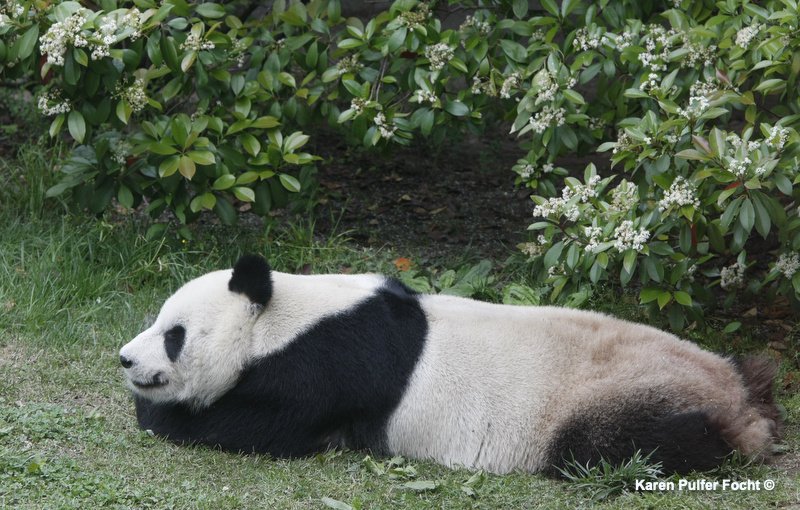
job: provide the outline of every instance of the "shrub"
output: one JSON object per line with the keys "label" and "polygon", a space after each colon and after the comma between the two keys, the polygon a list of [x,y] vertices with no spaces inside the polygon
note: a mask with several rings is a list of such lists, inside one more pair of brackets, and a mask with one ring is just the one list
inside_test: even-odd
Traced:
{"label": "shrub", "polygon": [[[238,208],[264,214],[300,187],[316,157],[302,150],[309,138],[303,131],[322,120],[342,127],[346,138],[367,145],[408,142],[418,134],[440,145],[454,131],[500,126],[516,134],[526,154],[513,168],[517,183],[534,191],[533,241],[522,247],[553,301],[582,301],[601,281],[637,286],[641,303],[668,316],[674,329],[702,316],[702,304],[714,303],[715,285],[731,300],[741,291],[779,293],[797,305],[800,292],[800,220],[797,159],[800,148],[797,82],[800,57],[796,0],[656,1],[604,0],[596,3],[544,0],[534,10],[527,0],[395,1],[388,10],[366,20],[342,17],[339,0],[277,1],[263,18],[241,16],[248,3],[188,3],[184,0],[102,1],[93,9],[72,1],[56,3],[12,0],[0,7],[0,75],[13,79],[37,74],[45,85],[37,98],[42,111],[53,116],[51,136],[65,129],[78,145],[62,168],[65,178],[48,193],[71,192],[79,204],[99,212],[115,197],[124,207],[136,206],[145,196],[153,216],[170,207],[181,221],[191,221],[202,209],[212,209],[227,223],[235,220]],[[609,160],[612,167],[588,165],[581,180],[561,166],[561,155],[598,153],[597,162]]]}

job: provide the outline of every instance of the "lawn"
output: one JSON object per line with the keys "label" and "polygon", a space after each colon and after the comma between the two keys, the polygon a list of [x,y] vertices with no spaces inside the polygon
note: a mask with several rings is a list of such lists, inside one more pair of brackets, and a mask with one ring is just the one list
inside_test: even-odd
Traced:
{"label": "lawn", "polygon": [[[146,225],[137,216],[109,215],[99,219],[64,214],[28,194],[5,195],[0,216],[0,508],[341,508],[579,508],[787,508],[800,504],[800,482],[798,476],[800,396],[779,395],[788,417],[783,453],[772,466],[733,465],[715,474],[697,474],[697,478],[774,480],[776,489],[744,492],[630,492],[596,503],[592,492],[576,484],[520,473],[502,476],[447,469],[432,463],[406,459],[369,458],[367,452],[332,452],[313,458],[288,461],[229,454],[205,448],[178,447],[146,434],[136,426],[131,398],[123,383],[117,356],[119,347],[141,330],[166,297],[183,282],[206,271],[230,265],[241,252],[265,253],[278,271],[396,271],[392,262],[398,255],[388,250],[363,249],[342,236],[316,240],[309,226],[230,229],[212,225],[196,229],[193,241],[145,241]],[[605,300],[605,310],[630,315],[629,303]],[[496,280],[509,282],[520,276],[513,269],[497,268]],[[16,179],[11,166],[4,167],[5,179]],[[28,173],[25,181],[34,182],[36,176]]]}

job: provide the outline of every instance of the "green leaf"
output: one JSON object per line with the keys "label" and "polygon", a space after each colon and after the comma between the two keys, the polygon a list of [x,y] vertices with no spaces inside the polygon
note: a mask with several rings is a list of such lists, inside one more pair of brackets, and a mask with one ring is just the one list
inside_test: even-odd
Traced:
{"label": "green leaf", "polygon": [[528,0],[514,0],[512,7],[514,15],[518,18],[524,19],[528,11],[529,4]]}
{"label": "green leaf", "polygon": [[577,104],[581,105],[585,104],[585,100],[581,94],[571,89],[567,89],[563,91],[564,97],[571,102]]}
{"label": "green leaf", "polygon": [[640,292],[640,303],[645,304],[653,301],[657,299],[660,293],[662,292],[661,289],[649,287],[643,288]]}
{"label": "green leaf", "polygon": [[39,27],[38,23],[34,23],[18,40],[15,45],[17,49],[16,53],[16,57],[19,61],[26,59],[31,55],[32,55],[35,48],[39,32]]}
{"label": "green leaf", "polygon": [[246,187],[234,187],[232,191],[236,198],[244,202],[255,202],[255,195],[254,191],[250,188]]}
{"label": "green leaf", "polygon": [[226,12],[223,6],[216,3],[208,2],[196,5],[196,11],[199,15],[207,18],[214,19],[220,18],[225,16]]}
{"label": "green leaf", "polygon": [[733,321],[726,325],[724,329],[723,328],[723,333],[728,334],[732,333],[736,331],[741,327],[742,323],[738,321]]}
{"label": "green leaf", "polygon": [[563,240],[559,242],[550,247],[545,254],[543,261],[545,268],[555,267],[560,257],[563,250],[564,244]]}
{"label": "green leaf", "polygon": [[247,133],[245,133],[239,136],[239,140],[246,152],[252,156],[257,156],[261,149],[261,145],[256,137]]}
{"label": "green leaf", "polygon": [[159,166],[159,176],[163,178],[164,177],[168,177],[176,172],[178,168],[180,160],[180,156],[174,155],[163,160]]}
{"label": "green leaf", "polygon": [[741,225],[744,229],[747,234],[752,230],[755,222],[755,210],[752,201],[749,199],[745,199],[743,202],[740,210],[739,221]]}
{"label": "green leaf", "polygon": [[659,309],[663,309],[672,299],[672,294],[668,291],[661,291],[657,297],[657,301]]}
{"label": "green leaf", "polygon": [[129,209],[133,207],[134,200],[133,195],[131,191],[128,187],[124,185],[120,185],[118,192],[117,198],[119,203],[125,207]]}
{"label": "green leaf", "polygon": [[278,81],[287,86],[294,88],[296,88],[296,82],[294,76],[293,76],[287,72],[280,72],[278,75]]}
{"label": "green leaf", "polygon": [[305,145],[309,141],[309,136],[299,131],[294,132],[286,138],[284,142],[283,147],[284,152],[293,152],[297,149]]}
{"label": "green leaf", "polygon": [[195,163],[201,165],[211,165],[215,163],[216,159],[214,153],[210,151],[205,151],[195,150],[193,151],[188,151],[187,156]]}
{"label": "green leaf", "polygon": [[465,104],[459,101],[455,100],[454,101],[450,101],[445,104],[444,109],[449,113],[454,116],[460,117],[469,114],[469,107]]}
{"label": "green leaf", "polygon": [[422,491],[431,491],[437,489],[438,485],[435,481],[429,480],[417,480],[404,483],[401,487],[412,490],[421,492]]}
{"label": "green leaf", "polygon": [[280,125],[280,121],[276,117],[270,116],[262,116],[253,121],[250,127],[261,129],[267,129],[275,127]]}
{"label": "green leaf", "polygon": [[499,42],[503,51],[510,59],[520,63],[527,63],[528,57],[527,51],[525,47],[515,41],[505,39],[501,39]]}
{"label": "green leaf", "polygon": [[62,113],[56,116],[53,120],[49,128],[49,134],[51,138],[56,136],[60,131],[63,125],[66,115]]}
{"label": "green leaf", "polygon": [[197,196],[190,202],[190,208],[193,212],[197,212],[202,209],[210,210],[215,207],[216,201],[216,196],[212,193],[208,192]]}
{"label": "green leaf", "polygon": [[634,269],[637,257],[637,251],[632,249],[626,250],[623,260],[623,267],[626,272],[632,274]]}
{"label": "green leaf", "polygon": [[231,188],[236,182],[236,177],[230,174],[224,174],[216,179],[212,185],[212,189],[217,190],[225,190]]}
{"label": "green leaf", "polygon": [[73,139],[80,143],[84,141],[86,130],[85,120],[82,114],[78,110],[74,110],[69,113],[68,120],[68,130]]}
{"label": "green leaf", "polygon": [[301,189],[301,185],[299,181],[294,177],[290,175],[281,173],[283,174],[279,174],[279,179],[284,188],[292,192],[299,192]]}
{"label": "green leaf", "polygon": [[115,111],[116,115],[119,120],[125,124],[127,124],[132,114],[132,109],[128,101],[124,99],[120,99],[116,106]]}
{"label": "green leaf", "polygon": [[189,71],[196,60],[197,55],[197,51],[188,51],[185,55],[180,64],[180,68],[183,73],[187,73]]}
{"label": "green leaf", "polygon": [[183,175],[186,179],[191,180],[196,172],[196,166],[194,161],[188,156],[185,155],[180,157],[178,164],[178,169],[181,175]]}
{"label": "green leaf", "polygon": [[692,306],[692,298],[687,292],[683,291],[675,291],[673,295],[674,295],[675,301],[684,306]]}

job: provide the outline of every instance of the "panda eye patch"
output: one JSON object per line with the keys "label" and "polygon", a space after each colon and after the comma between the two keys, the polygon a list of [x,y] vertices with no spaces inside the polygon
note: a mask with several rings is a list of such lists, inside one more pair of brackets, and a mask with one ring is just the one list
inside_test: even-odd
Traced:
{"label": "panda eye patch", "polygon": [[180,353],[184,344],[185,338],[185,329],[182,325],[177,325],[165,332],[164,337],[165,350],[169,359],[173,362],[176,360]]}

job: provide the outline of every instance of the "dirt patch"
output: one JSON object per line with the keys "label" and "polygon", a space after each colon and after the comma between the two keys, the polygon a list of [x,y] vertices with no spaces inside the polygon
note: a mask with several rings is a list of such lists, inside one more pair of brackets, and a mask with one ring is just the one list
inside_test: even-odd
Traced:
{"label": "dirt patch", "polygon": [[526,236],[526,227],[531,221],[532,204],[528,191],[514,186],[514,175],[509,168],[525,154],[512,140],[470,137],[456,144],[437,150],[420,142],[409,148],[392,148],[386,151],[349,151],[343,146],[321,146],[317,150],[327,161],[319,166],[320,202],[316,215],[319,232],[324,235],[343,231],[358,244],[374,247],[391,247],[402,253],[418,254],[437,259],[445,259],[465,254],[504,259]]}

